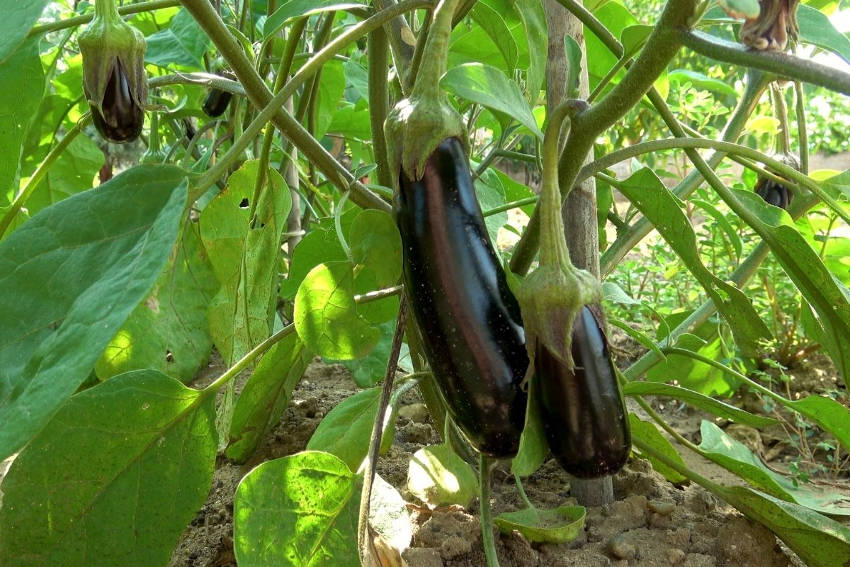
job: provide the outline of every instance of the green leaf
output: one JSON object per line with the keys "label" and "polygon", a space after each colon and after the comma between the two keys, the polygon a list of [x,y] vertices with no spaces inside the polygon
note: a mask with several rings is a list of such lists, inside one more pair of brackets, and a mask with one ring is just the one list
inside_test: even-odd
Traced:
{"label": "green leaf", "polygon": [[[673,376],[682,386],[710,396],[730,396],[738,386],[738,382],[725,374],[717,368],[691,358],[675,354],[668,354],[665,361],[661,362],[649,370],[646,375],[648,381],[659,382],[665,382]],[[723,359],[721,340],[715,335],[708,341],[694,335],[686,333],[677,337],[675,346],[681,348],[692,351],[711,359]],[[670,328],[676,327],[671,323]]]}
{"label": "green leaf", "polygon": [[[610,52],[591,30],[585,27],[584,30],[585,36],[586,52],[595,55],[587,60],[590,87],[592,90],[617,62],[618,58]],[[596,8],[588,7],[593,13],[615,37],[621,36],[625,28],[640,24],[624,5],[618,2],[602,2]],[[616,76],[620,77],[625,72],[621,70]],[[612,83],[619,82],[616,77]]]}
{"label": "green leaf", "polygon": [[213,269],[221,287],[209,307],[208,317],[213,341],[227,364],[232,364],[270,334],[275,302],[281,237],[291,205],[290,192],[284,180],[276,170],[269,168],[266,177],[266,185],[256,206],[256,219],[250,220],[251,205],[259,164],[258,159],[244,163],[228,180],[227,186],[203,211],[200,218],[201,235]]}
{"label": "green leaf", "polygon": [[833,399],[817,395],[810,395],[802,399],[790,401],[786,405],[805,416],[836,437],[846,450],[850,451],[850,410],[842,404]]}
{"label": "green leaf", "polygon": [[740,289],[714,275],[701,261],[693,228],[681,209],[679,200],[663,184],[650,168],[642,168],[623,182],[619,189],[651,222],[702,286],[732,329],[737,344],[748,357],[758,351],[760,341],[770,336],[770,331],[754,309],[752,302]]}
{"label": "green leaf", "polygon": [[326,452],[335,455],[348,465],[352,472],[356,472],[368,453],[372,429],[378,409],[382,388],[376,387],[356,393],[342,401],[324,417],[308,442],[307,449]]}
{"label": "green leaf", "polygon": [[702,441],[699,446],[702,455],[737,475],[755,487],[785,501],[790,501],[824,514],[850,516],[850,499],[838,493],[830,493],[810,485],[801,484],[796,487],[792,480],[769,469],[744,445],[728,435],[713,423],[703,420],[700,427]]}
{"label": "green leaf", "polygon": [[750,488],[742,486],[723,487],[715,485],[711,491],[739,510],[750,519],[763,525],[772,531],[810,567],[833,567],[850,563],[850,529],[835,521],[799,505],[784,501]]}
{"label": "green leaf", "polygon": [[[2,33],[0,37],[0,85],[0,130],[0,203],[11,202],[18,186],[22,149],[35,115],[39,109],[44,89],[44,77],[38,51],[38,40],[28,42],[12,53],[4,53],[9,36],[14,33]],[[18,8],[17,3],[5,3],[0,9],[0,17],[12,6],[14,15],[6,14],[7,18],[21,19],[25,18],[25,8],[38,4],[38,17],[45,2],[20,2],[26,5]],[[4,26],[10,20],[4,18]]]}
{"label": "green leaf", "polygon": [[[492,168],[488,168],[474,182],[477,199],[482,210],[487,210],[494,209],[503,205],[506,203],[505,192],[501,179]],[[507,223],[508,217],[506,212],[487,215],[484,219],[492,244],[497,242],[500,229]],[[493,247],[498,256],[500,254],[499,250]]]}
{"label": "green leaf", "polygon": [[544,82],[546,62],[548,57],[548,30],[543,3],[533,0],[517,0],[515,5],[523,24],[525,32],[524,36],[527,42],[529,65],[526,75],[526,87],[533,107],[536,103],[540,90]]}
{"label": "green leaf", "polygon": [[[654,423],[640,419],[631,412],[629,416],[631,434],[634,438],[639,439],[663,455],[686,468],[684,461],[667,438],[660,433]],[[680,473],[646,453],[644,455],[650,462],[654,470],[661,474],[669,481],[674,484],[684,484],[688,479]]]}
{"label": "green leaf", "polygon": [[651,33],[654,29],[654,26],[639,24],[634,25],[629,25],[622,30],[620,34],[620,38],[624,49],[624,55],[628,57],[637,53],[643,46]]}
{"label": "green leaf", "polygon": [[512,473],[521,477],[528,477],[538,470],[545,460],[550,451],[539,412],[538,394],[536,391],[538,378],[536,374],[529,379],[528,388],[529,393],[523,430],[521,434],[518,452],[511,462],[511,469]]}
{"label": "green leaf", "polygon": [[[739,200],[759,221],[764,240],[787,274],[817,314],[817,319],[823,330],[833,338],[830,356],[844,379],[846,385],[850,385],[850,292],[827,268],[817,253],[790,222],[790,218],[784,211],[766,205],[761,198],[749,191],[734,191]],[[780,216],[771,218],[768,214],[769,209],[779,210]]]}
{"label": "green leaf", "polygon": [[736,258],[741,258],[743,247],[743,242],[740,235],[740,231],[731,225],[727,217],[713,204],[704,200],[691,197],[690,202],[698,206],[716,221],[730,242],[736,253]]}
{"label": "green leaf", "polygon": [[726,403],[704,395],[698,392],[677,386],[657,382],[639,381],[634,381],[626,384],[623,389],[624,396],[641,396],[648,395],[669,397],[683,401],[693,406],[704,410],[721,418],[732,420],[736,422],[758,428],[776,424],[776,420],[772,418],[753,414]]}
{"label": "green leaf", "polygon": [[719,94],[737,97],[737,93],[733,86],[724,81],[710,77],[700,72],[687,69],[676,69],[668,73],[669,82],[690,83],[696,88],[710,91]]}
{"label": "green leaf", "polygon": [[483,2],[476,2],[473,7],[470,14],[475,22],[482,27],[500,51],[509,70],[512,70],[516,68],[518,56],[518,50],[517,45],[506,24],[505,21],[497,11]]}
{"label": "green leaf", "polygon": [[292,333],[277,344],[263,356],[237,399],[230,428],[230,442],[225,454],[229,458],[239,462],[244,462],[251,456],[265,437],[279,421],[284,411],[289,405],[293,391],[312,359],[312,353],[305,347],[296,334]]}
{"label": "green leaf", "polygon": [[200,240],[198,223],[186,221],[180,238],[167,264],[147,298],[139,304],[106,348],[95,367],[98,377],[102,380],[127,371],[146,368],[155,369],[184,383],[192,379],[209,358],[212,344],[207,325],[207,304],[219,288]]}
{"label": "green leaf", "polygon": [[440,82],[441,86],[449,92],[470,101],[504,114],[516,120],[531,131],[536,136],[542,139],[542,134],[539,129],[529,106],[516,83],[508,78],[504,73],[495,67],[474,63],[469,63],[451,69],[443,76]]}
{"label": "green leaf", "polygon": [[410,460],[407,483],[408,488],[413,495],[433,508],[443,506],[456,505],[467,507],[476,495],[478,485],[477,478],[471,467],[446,444],[426,446],[417,451]]}
{"label": "green leaf", "polygon": [[340,362],[351,372],[354,382],[361,388],[370,388],[384,380],[396,324],[393,320],[378,325],[380,332],[380,338],[374,349],[366,356],[357,360]]}
{"label": "green leaf", "polygon": [[267,18],[263,26],[263,32],[264,38],[268,39],[276,33],[285,25],[294,19],[329,11],[347,10],[356,9],[367,9],[368,7],[362,4],[353,2],[341,2],[338,0],[291,0],[281,6]]}
{"label": "green leaf", "polygon": [[7,457],[22,446],[89,375],[97,358],[138,303],[146,296],[161,271],[176,240],[187,194],[185,172],[172,166],[142,166],[123,173],[98,188],[68,198],[40,212],[0,243],[0,358],[0,444],[0,458]]}
{"label": "green leaf", "polygon": [[51,166],[46,177],[36,188],[26,204],[28,211],[32,214],[54,203],[92,187],[95,177],[105,162],[105,156],[103,152],[91,139],[84,135],[78,135]]}
{"label": "green leaf", "polygon": [[797,10],[797,17],[800,39],[804,42],[816,45],[840,55],[845,61],[850,62],[850,39],[838,30],[827,15],[815,8],[801,3]]}
{"label": "green leaf", "polygon": [[376,210],[364,210],[355,217],[349,230],[348,240],[350,245],[350,251],[355,264],[370,268],[374,274],[377,286],[382,288],[391,286],[396,284],[401,276],[402,268],[402,249],[401,238],[394,220],[389,213]]}
{"label": "green leaf", "polygon": [[755,19],[759,16],[760,8],[758,0],[718,0],[719,5],[723,8],[726,13],[731,16],[737,18]]}
{"label": "green leaf", "polygon": [[[0,4],[0,33],[0,72],[0,76],[4,76],[6,72],[6,66],[7,60],[24,41],[29,31],[38,20],[49,0],[15,0]],[[21,95],[20,90],[10,92]],[[21,76],[12,76],[19,81]],[[6,109],[11,108],[3,104],[2,108]],[[39,43],[36,38],[33,43]]]}
{"label": "green leaf", "polygon": [[566,543],[574,540],[584,532],[585,524],[586,510],[584,506],[564,506],[553,509],[547,509],[527,508],[512,512],[505,512],[495,517],[493,521],[503,534],[510,535],[514,530],[519,531],[530,543],[552,543],[557,544]]}
{"label": "green leaf", "polygon": [[328,565],[343,567],[356,567],[360,565],[356,542],[359,501],[356,478],[345,463],[334,456],[326,453],[307,451],[290,456],[262,463],[245,476],[238,485],[234,500],[234,550],[239,567],[269,566],[318,567]]}
{"label": "green leaf", "polygon": [[23,451],[17,456],[3,482],[3,506],[0,510],[0,563],[7,565],[79,567],[97,566],[159,566],[167,564],[178,538],[208,496],[215,461],[214,396],[188,388],[157,371],[146,370],[127,373],[85,391],[68,400]]}
{"label": "green leaf", "polygon": [[308,347],[321,356],[335,360],[349,360],[364,356],[372,350],[380,337],[380,332],[359,314],[354,300],[353,277],[352,266],[347,262],[330,262],[319,265],[310,272],[301,284],[295,298],[294,315],[294,322],[299,335]]}
{"label": "green leaf", "polygon": [[346,84],[342,62],[333,60],[326,63],[322,66],[318,94],[315,126],[312,134],[317,139],[322,139],[335,118],[335,113],[343,97]]}
{"label": "green leaf", "polygon": [[341,261],[347,261],[347,256],[337,238],[335,231],[317,227],[313,227],[298,244],[292,253],[292,258],[287,279],[282,283],[280,295],[286,299],[293,299],[301,284],[309,272],[320,264]]}
{"label": "green leaf", "polygon": [[146,38],[147,48],[145,54],[145,62],[152,64],[167,67],[171,65],[178,65],[192,69],[204,69],[203,56],[210,43],[209,37],[200,27],[188,11],[181,9],[172,19],[167,29],[162,30],[151,35]]}
{"label": "green leaf", "polygon": [[582,51],[581,46],[569,35],[564,36],[566,59],[568,66],[568,76],[566,80],[566,96],[578,98],[580,94],[579,92],[581,77]]}

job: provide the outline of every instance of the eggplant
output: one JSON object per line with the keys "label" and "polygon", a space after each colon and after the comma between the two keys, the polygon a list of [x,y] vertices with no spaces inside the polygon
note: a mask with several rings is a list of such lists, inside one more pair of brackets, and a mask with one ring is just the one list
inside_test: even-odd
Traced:
{"label": "eggplant", "polygon": [[209,89],[209,91],[203,103],[202,109],[205,114],[210,117],[219,117],[224,113],[228,106],[232,97],[232,93],[215,88]]}
{"label": "eggplant", "polygon": [[760,196],[768,204],[787,210],[791,201],[792,195],[789,189],[785,186],[765,177],[760,176],[758,179],[754,188],[754,192]]}
{"label": "eggplant", "polygon": [[486,455],[499,458],[512,457],[517,453],[525,416],[527,395],[520,386],[526,374],[529,363],[519,305],[508,287],[505,274],[492,246],[476,196],[464,148],[457,137],[448,137],[426,159],[422,179],[411,179],[401,169],[399,187],[394,204],[395,219],[401,234],[404,260],[404,280],[411,309],[422,332],[423,349],[451,417],[474,448]]}
{"label": "eggplant", "polygon": [[119,60],[116,60],[105,89],[100,111],[92,107],[92,117],[94,125],[104,138],[117,143],[125,143],[136,139],[141,133],[144,122],[144,109],[140,107],[132,95],[126,74]]}
{"label": "eggplant", "polygon": [[538,405],[548,444],[556,459],[566,472],[578,478],[595,478],[612,474],[622,468],[629,456],[631,443],[627,413],[608,348],[608,343],[598,316],[593,310],[598,307],[585,305],[575,319],[572,330],[571,353],[575,367],[571,371],[567,364],[539,342],[535,351],[535,368],[538,378]]}

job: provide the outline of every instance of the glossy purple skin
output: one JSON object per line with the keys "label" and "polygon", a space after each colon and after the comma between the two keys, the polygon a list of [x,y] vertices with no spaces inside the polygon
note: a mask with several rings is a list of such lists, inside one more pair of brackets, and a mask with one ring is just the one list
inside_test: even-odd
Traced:
{"label": "glossy purple skin", "polygon": [[228,106],[232,97],[232,93],[218,89],[212,88],[208,93],[203,104],[202,109],[207,116],[212,117],[219,117],[224,113]]}
{"label": "glossy purple skin", "polygon": [[759,177],[754,189],[754,192],[760,196],[769,204],[786,210],[790,204],[792,196],[790,190],[785,186],[765,177]]}
{"label": "glossy purple skin", "polygon": [[409,302],[423,336],[423,348],[451,417],[473,446],[484,455],[501,458],[515,456],[524,424],[527,396],[519,387],[529,366],[519,306],[507,285],[505,274],[492,247],[475,193],[466,156],[459,140],[450,137],[441,143],[428,159],[423,179],[411,182],[402,171],[394,214],[403,240],[404,278]]}
{"label": "glossy purple skin", "polygon": [[626,463],[630,452],[631,442],[627,413],[608,350],[607,341],[596,317],[589,306],[584,306],[573,326],[571,351],[576,367],[571,372],[564,363],[543,346],[538,346],[535,353],[535,366],[539,387],[539,404],[546,437],[553,455],[566,472],[580,478],[597,478],[615,473]]}
{"label": "glossy purple skin", "polygon": [[116,61],[106,89],[101,107],[102,114],[92,107],[92,116],[94,125],[104,138],[114,143],[125,143],[135,140],[141,133],[144,122],[144,111],[135,101],[130,91],[126,75],[120,63]]}

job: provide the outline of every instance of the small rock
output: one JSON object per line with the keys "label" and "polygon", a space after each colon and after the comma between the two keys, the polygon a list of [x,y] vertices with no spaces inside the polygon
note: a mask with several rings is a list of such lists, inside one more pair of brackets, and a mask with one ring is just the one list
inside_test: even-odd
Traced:
{"label": "small rock", "polygon": [[712,556],[707,554],[695,553],[689,553],[686,557],[686,563],[687,567],[717,567],[717,560]]}
{"label": "small rock", "polygon": [[439,550],[432,548],[409,548],[401,555],[409,567],[443,567],[443,562]]}
{"label": "small rock", "polygon": [[410,422],[399,430],[401,439],[409,443],[414,443],[424,445],[428,443],[431,437],[432,429],[430,426],[423,424],[414,422]]}
{"label": "small rock", "polygon": [[647,504],[647,508],[652,512],[663,515],[668,515],[672,514],[675,509],[675,504],[672,502],[656,500],[650,500]]}
{"label": "small rock", "polygon": [[440,547],[440,551],[442,556],[449,560],[472,551],[472,544],[473,540],[465,538],[455,535],[451,535],[443,541]]}
{"label": "small rock", "polygon": [[636,547],[631,543],[627,539],[623,534],[618,534],[609,540],[608,548],[613,556],[618,559],[631,559],[635,557],[636,553]]}
{"label": "small rock", "polygon": [[691,540],[691,530],[685,527],[667,531],[666,536],[666,542],[674,547],[687,550],[690,546]]}
{"label": "small rock", "polygon": [[426,423],[429,416],[429,413],[424,403],[415,403],[414,404],[402,406],[399,410],[399,415],[406,418],[415,423]]}
{"label": "small rock", "polygon": [[682,562],[686,558],[686,554],[683,550],[676,548],[670,548],[667,553],[667,558],[671,565],[676,565]]}
{"label": "small rock", "polygon": [[650,527],[661,529],[665,529],[673,527],[673,517],[670,515],[665,515],[652,512],[649,515],[648,523]]}

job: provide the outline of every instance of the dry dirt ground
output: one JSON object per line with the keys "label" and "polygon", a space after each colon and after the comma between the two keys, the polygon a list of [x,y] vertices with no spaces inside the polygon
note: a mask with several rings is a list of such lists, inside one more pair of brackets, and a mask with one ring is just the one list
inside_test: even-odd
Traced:
{"label": "dry dirt ground", "polygon": [[[501,566],[593,567],[598,566],[639,567],[683,566],[691,567],[736,566],[763,567],[800,566],[804,564],[766,529],[750,521],[700,487],[693,485],[675,487],[653,471],[647,461],[634,457],[613,480],[616,501],[609,506],[588,509],[585,531],[574,543],[532,545],[517,533],[496,537]],[[345,368],[316,361],[309,367],[281,421],[251,461],[241,466],[222,460],[218,464],[210,497],[184,534],[172,558],[172,567],[235,566],[232,543],[233,494],[240,478],[258,463],[301,451],[325,414],[357,389]],[[452,508],[428,510],[406,488],[409,456],[426,444],[440,442],[424,406],[414,390],[403,397],[393,448],[379,460],[378,475],[397,488],[407,503],[412,540],[402,556],[409,567],[481,567],[485,564],[481,541],[477,501],[468,509]],[[550,508],[576,503],[570,496],[570,480],[553,459],[524,483],[529,498],[537,507]],[[494,514],[523,508],[511,475],[495,470],[492,499]],[[698,441],[699,419],[705,417],[692,409],[656,400],[652,403],[682,432]],[[834,387],[834,370],[824,371],[821,367],[829,361],[817,358],[800,372],[799,391],[823,391],[825,380]],[[695,457],[687,463],[709,478],[734,481],[722,470]],[[762,449],[775,446],[774,433],[760,435],[726,429],[744,442],[763,442]],[[788,443],[785,450],[773,450],[774,465],[781,469],[783,460],[794,453]]]}

